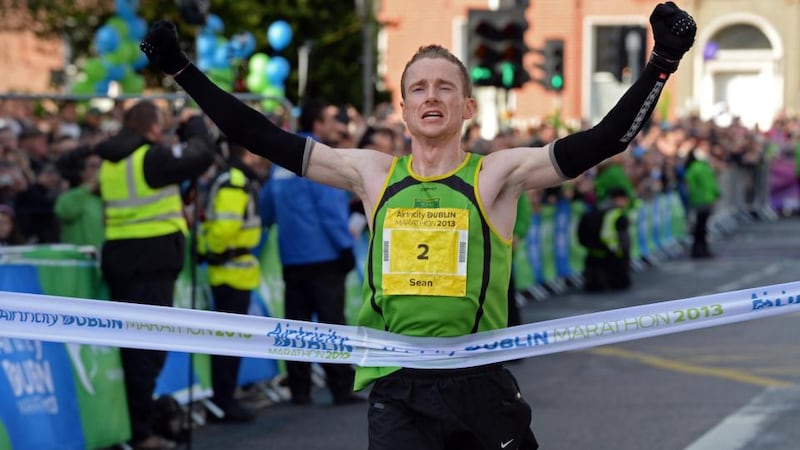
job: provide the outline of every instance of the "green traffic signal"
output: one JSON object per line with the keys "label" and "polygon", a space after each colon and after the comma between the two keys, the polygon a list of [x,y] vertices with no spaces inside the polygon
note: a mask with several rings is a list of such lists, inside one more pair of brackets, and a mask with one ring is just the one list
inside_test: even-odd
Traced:
{"label": "green traffic signal", "polygon": [[501,82],[503,87],[510,88],[514,87],[515,79],[515,69],[514,64],[509,62],[505,62],[500,65],[501,73]]}
{"label": "green traffic signal", "polygon": [[564,83],[563,76],[559,74],[556,74],[551,77],[550,81],[550,85],[553,90],[561,90],[563,87]]}
{"label": "green traffic signal", "polygon": [[543,77],[539,79],[546,89],[552,91],[562,91],[564,88],[564,39],[547,39],[542,50],[544,58],[543,64],[540,67],[544,70]]}
{"label": "green traffic signal", "polygon": [[477,83],[490,80],[492,77],[492,71],[490,68],[478,66],[479,67],[473,67],[470,71],[470,77],[472,81]]}
{"label": "green traffic signal", "polygon": [[507,89],[521,88],[530,78],[523,67],[523,59],[529,49],[525,43],[525,32],[530,27],[525,17],[525,7],[517,6],[493,10],[485,9],[469,9],[467,21],[467,58],[466,63],[471,81],[477,86],[489,86]]}

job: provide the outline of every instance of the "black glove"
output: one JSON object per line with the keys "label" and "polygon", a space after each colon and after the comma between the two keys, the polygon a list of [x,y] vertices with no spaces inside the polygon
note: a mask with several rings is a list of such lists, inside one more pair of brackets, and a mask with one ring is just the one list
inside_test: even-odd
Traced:
{"label": "black glove", "polygon": [[175,26],[172,22],[161,20],[157,20],[150,28],[140,44],[140,48],[152,64],[167,74],[172,75],[176,74],[188,65],[190,61],[186,55],[181,49],[179,44],[177,30]]}
{"label": "black glove", "polygon": [[654,48],[652,62],[659,68],[670,73],[675,71],[681,58],[693,45],[696,32],[696,24],[693,18],[686,12],[682,10],[671,1],[656,6],[650,17],[650,23],[653,31],[654,41]]}

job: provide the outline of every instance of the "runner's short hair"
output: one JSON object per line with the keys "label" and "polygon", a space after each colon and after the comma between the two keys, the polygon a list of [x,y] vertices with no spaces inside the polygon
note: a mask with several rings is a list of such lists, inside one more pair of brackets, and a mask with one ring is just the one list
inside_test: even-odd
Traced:
{"label": "runner's short hair", "polygon": [[463,62],[454,55],[447,49],[440,45],[435,44],[425,46],[421,46],[418,50],[407,63],[401,75],[401,96],[404,100],[406,96],[405,86],[406,76],[408,69],[411,65],[419,60],[426,58],[437,59],[444,59],[456,64],[459,70],[462,81],[464,95],[468,98],[472,97],[472,85],[466,67]]}

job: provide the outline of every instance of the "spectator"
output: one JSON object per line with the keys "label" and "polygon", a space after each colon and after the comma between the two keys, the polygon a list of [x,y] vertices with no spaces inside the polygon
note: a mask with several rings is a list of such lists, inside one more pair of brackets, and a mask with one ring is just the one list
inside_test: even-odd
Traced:
{"label": "spectator", "polygon": [[705,139],[700,139],[696,147],[688,157],[684,176],[687,187],[688,201],[690,207],[695,215],[691,254],[692,258],[708,258],[713,256],[709,248],[707,237],[708,229],[708,222],[713,210],[713,205],[721,195],[714,170],[708,161],[710,154],[711,143]]}
{"label": "spectator", "polygon": [[25,191],[28,187],[28,183],[21,170],[18,166],[7,160],[0,160],[0,204],[13,205],[19,193]]}
{"label": "spectator", "polygon": [[62,180],[54,164],[49,162],[40,169],[34,183],[30,184],[27,189],[16,196],[14,204],[20,231],[27,241],[38,244],[59,242],[59,224],[54,209],[56,199],[63,190]]}
{"label": "spectator", "polygon": [[25,243],[22,237],[16,227],[14,210],[9,206],[4,204],[0,204],[0,246],[8,246],[21,245]]}
{"label": "spectator", "polygon": [[597,174],[594,181],[596,201],[598,205],[603,204],[609,197],[611,191],[618,188],[623,190],[628,193],[629,198],[632,200],[636,198],[636,194],[634,186],[629,176],[624,169],[624,163],[625,157],[624,153],[620,153],[604,161],[597,166]]}
{"label": "spectator", "polygon": [[578,225],[578,235],[579,241],[587,250],[584,267],[584,290],[588,292],[595,292],[626,289],[631,286],[630,267],[630,259],[631,239],[629,233],[629,221],[627,215],[628,208],[630,204],[630,197],[624,189],[617,187],[610,191],[606,203],[597,208],[593,208],[583,214]]}
{"label": "spectator", "polygon": [[55,204],[55,212],[60,224],[60,242],[78,245],[90,245],[99,250],[102,246],[105,234],[103,215],[103,203],[100,196],[98,174],[99,167],[102,161],[98,155],[90,154],[83,159],[82,166],[80,184],[75,185],[57,197]]}
{"label": "spectator", "polygon": [[[348,229],[348,193],[298,176],[282,167],[273,165],[272,175],[262,190],[262,212],[264,227],[277,223],[280,255],[285,285],[285,318],[310,321],[315,317],[321,323],[345,324],[345,282],[348,272],[354,267],[353,238]],[[316,100],[304,104],[299,120],[299,129],[302,135],[324,142],[339,142],[342,124],[336,117],[338,107]],[[361,401],[352,391],[354,372],[350,366],[338,364],[322,364],[335,405]],[[305,405],[311,403],[311,368],[309,363],[288,361],[286,365],[292,404]]]}
{"label": "spectator", "polygon": [[[111,300],[172,307],[176,280],[185,260],[185,238],[188,228],[178,187],[183,181],[203,174],[213,161],[213,147],[202,117],[187,112],[182,121],[184,145],[177,147],[163,143],[165,115],[150,101],[143,100],[136,103],[125,112],[122,131],[97,146],[97,154],[103,159],[99,175],[101,195],[105,205],[106,231],[101,253],[101,271],[109,287]],[[128,348],[122,348],[120,353],[124,375],[133,447],[141,450],[174,448],[176,443],[154,433],[152,422],[154,410],[153,395],[157,378],[166,360],[166,352]]]}
{"label": "spectator", "polygon": [[101,110],[95,107],[90,107],[84,115],[83,119],[79,123],[81,139],[91,138],[97,135],[105,133],[102,128],[103,124],[104,116]]}
{"label": "spectator", "polygon": [[39,173],[49,161],[49,151],[47,134],[42,131],[38,128],[34,126],[29,126],[22,129],[18,137],[18,146],[28,157],[30,166],[34,175]]}
{"label": "spectator", "polygon": [[77,101],[69,100],[65,100],[59,105],[57,114],[53,119],[50,134],[50,139],[54,141],[60,138],[67,137],[77,140],[81,138],[81,128],[78,119]]}
{"label": "spectator", "polygon": [[[229,145],[230,153],[228,160],[217,171],[211,183],[205,210],[205,220],[202,224],[200,238],[200,253],[208,265],[207,273],[213,296],[214,311],[247,315],[252,291],[260,284],[259,260],[251,253],[259,243],[261,236],[261,224],[258,208],[258,177],[247,163],[257,156],[244,158],[250,154],[242,147]],[[223,355],[211,355],[211,363],[213,396],[210,400],[224,412],[221,420],[232,422],[247,422],[255,419],[255,412],[240,403],[235,397],[241,358]]]}
{"label": "spectator", "polygon": [[538,128],[535,133],[534,137],[529,146],[536,147],[540,147],[554,141],[557,137],[557,129],[550,120],[543,122]]}
{"label": "spectator", "polygon": [[377,150],[390,155],[396,155],[395,143],[396,139],[396,132],[391,128],[379,126],[369,126],[366,129],[358,143],[357,148],[368,148]]}
{"label": "spectator", "polygon": [[14,132],[9,121],[5,119],[0,119],[0,160],[5,159],[6,152],[17,150],[18,144],[17,136]]}

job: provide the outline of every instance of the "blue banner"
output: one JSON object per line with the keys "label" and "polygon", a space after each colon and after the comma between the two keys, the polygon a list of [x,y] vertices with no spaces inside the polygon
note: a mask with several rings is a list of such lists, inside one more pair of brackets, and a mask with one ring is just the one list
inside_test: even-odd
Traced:
{"label": "blue banner", "polygon": [[637,233],[640,254],[642,257],[646,257],[650,255],[650,242],[648,238],[647,215],[647,209],[646,205],[640,204],[637,207],[637,217],[636,221]]}
{"label": "blue banner", "polygon": [[[0,338],[0,406],[0,421],[5,429],[5,437],[0,436],[0,449],[84,449],[86,446],[82,430],[81,418],[72,373],[71,363],[63,344],[20,339]],[[7,291],[42,294],[36,268],[32,266],[3,265],[0,275],[0,285]]]}
{"label": "blue banner", "polygon": [[[181,352],[168,352],[165,364],[157,379],[155,393],[157,396],[164,395],[169,395],[173,396],[177,399],[182,399],[188,395],[189,374],[188,369],[189,359],[189,354]],[[193,385],[199,384],[200,380],[195,371],[193,370],[191,376]],[[194,400],[199,400],[195,396]]]}
{"label": "blue banner", "polygon": [[669,247],[675,244],[675,240],[672,234],[672,218],[671,193],[659,195],[656,199],[656,202],[661,213],[662,220],[660,233],[662,237],[663,246]]}
{"label": "blue banner", "polygon": [[573,274],[570,265],[570,249],[571,229],[570,224],[572,208],[570,202],[566,200],[559,200],[556,205],[555,216],[555,232],[554,230],[556,272],[558,277],[569,277]]}
{"label": "blue banner", "polygon": [[666,246],[663,240],[662,229],[665,222],[662,209],[660,207],[659,196],[657,196],[647,203],[647,204],[651,211],[650,215],[652,222],[652,226],[650,230],[652,236],[652,240],[657,249],[662,249]]}
{"label": "blue banner", "polygon": [[534,279],[537,284],[542,283],[544,278],[543,273],[543,269],[541,245],[540,235],[541,221],[541,215],[534,213],[531,219],[531,225],[526,236],[526,244],[527,256],[534,273]]}

